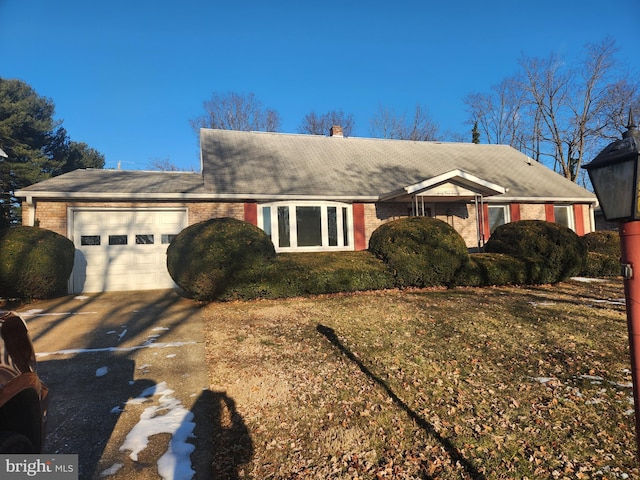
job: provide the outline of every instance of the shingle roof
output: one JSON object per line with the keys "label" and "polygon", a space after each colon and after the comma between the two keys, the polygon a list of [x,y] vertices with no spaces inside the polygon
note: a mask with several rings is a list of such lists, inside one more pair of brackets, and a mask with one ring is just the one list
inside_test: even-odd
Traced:
{"label": "shingle roof", "polygon": [[54,177],[22,189],[18,194],[22,192],[30,194],[49,193],[71,194],[77,196],[89,196],[95,194],[100,196],[109,195],[117,196],[122,195],[149,195],[161,198],[164,195],[179,195],[204,193],[203,179],[202,175],[190,172],[127,171],[123,170],[79,169],[66,174]]}
{"label": "shingle roof", "polygon": [[202,175],[189,172],[155,172],[94,169],[78,170],[37,183],[16,192],[17,196],[96,198],[134,198],[161,199],[165,198],[278,199],[288,198],[374,200],[443,175],[456,171],[503,188],[507,191],[495,197],[503,200],[556,201],[580,201],[595,202],[595,195],[509,146],[460,143],[421,142],[350,137],[338,137],[201,129]]}
{"label": "shingle roof", "polygon": [[424,142],[346,137],[337,137],[203,129],[200,136],[205,184],[208,191],[215,194],[249,195],[258,193],[275,196],[350,197],[377,197],[457,169],[507,188],[504,198],[580,199],[596,201],[593,194],[509,146],[459,143]]}

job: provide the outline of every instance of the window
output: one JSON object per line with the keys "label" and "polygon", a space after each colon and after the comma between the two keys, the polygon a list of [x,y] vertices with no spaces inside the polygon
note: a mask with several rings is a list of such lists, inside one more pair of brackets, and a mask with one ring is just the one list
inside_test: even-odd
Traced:
{"label": "window", "polygon": [[350,250],[353,243],[352,222],[352,208],[348,205],[332,202],[303,202],[289,203],[280,202],[273,204],[262,205],[259,211],[259,225],[270,237],[278,251],[311,251],[336,250]]}
{"label": "window", "polygon": [[509,211],[508,206],[504,205],[488,205],[488,218],[490,233],[494,232],[496,228],[509,222],[510,220],[509,215]]}
{"label": "window", "polygon": [[296,225],[298,246],[302,247],[307,246],[318,246],[322,245],[322,230],[321,207],[317,206],[296,206]]}
{"label": "window", "polygon": [[178,234],[162,234],[161,237],[161,243],[164,244],[170,244],[177,235]]}
{"label": "window", "polygon": [[109,235],[109,245],[127,245],[127,235]]}
{"label": "window", "polygon": [[87,236],[83,235],[82,237],[81,235],[81,245],[84,246],[99,246],[101,243],[101,239],[99,235],[91,235]]}
{"label": "window", "polygon": [[135,239],[135,241],[137,245],[141,245],[154,244],[154,235],[152,234],[136,234]]}
{"label": "window", "polygon": [[554,213],[555,223],[563,225],[575,231],[575,226],[573,214],[573,209],[568,205],[554,205]]}

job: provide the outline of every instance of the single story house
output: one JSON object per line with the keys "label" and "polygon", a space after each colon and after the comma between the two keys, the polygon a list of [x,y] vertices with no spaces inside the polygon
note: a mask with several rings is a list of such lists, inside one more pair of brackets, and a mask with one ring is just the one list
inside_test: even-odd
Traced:
{"label": "single story house", "polygon": [[372,232],[385,221],[413,215],[432,216],[448,222],[461,234],[470,250],[480,250],[498,225],[522,219],[537,219],[562,223],[581,235],[595,230],[594,209],[597,203],[595,195],[509,146],[465,143],[426,142],[344,137],[336,126],[328,136],[201,129],[201,172],[157,172],[90,169],[73,171],[21,189],[15,194],[23,200],[23,225],[37,225],[68,237],[76,246],[76,260],[69,287],[70,292],[166,288],[174,285],[166,270],[166,249],[172,238],[189,225],[212,218],[229,216],[251,222],[269,234],[278,252],[365,250]]}

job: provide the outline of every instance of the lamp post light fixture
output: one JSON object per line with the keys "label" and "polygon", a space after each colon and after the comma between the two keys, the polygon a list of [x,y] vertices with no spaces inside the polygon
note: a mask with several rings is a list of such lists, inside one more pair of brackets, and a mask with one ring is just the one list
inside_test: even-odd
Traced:
{"label": "lamp post light fixture", "polygon": [[633,384],[637,454],[640,460],[640,299],[640,132],[637,128],[630,109],[627,131],[623,133],[622,138],[610,144],[588,164],[583,166],[587,171],[606,221],[619,222],[619,229],[621,249],[622,274],[624,282],[627,322]]}

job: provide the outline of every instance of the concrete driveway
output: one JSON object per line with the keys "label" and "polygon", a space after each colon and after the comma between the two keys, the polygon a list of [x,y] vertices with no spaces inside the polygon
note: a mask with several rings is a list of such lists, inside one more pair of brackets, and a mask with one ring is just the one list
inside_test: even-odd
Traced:
{"label": "concrete driveway", "polygon": [[27,323],[36,349],[40,376],[50,389],[49,425],[43,452],[55,454],[79,454],[79,479],[150,479],[161,478],[186,479],[211,479],[211,452],[212,436],[210,416],[214,395],[209,389],[201,316],[197,304],[171,290],[91,294],[65,297],[29,304],[17,310]]}

